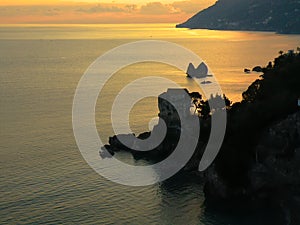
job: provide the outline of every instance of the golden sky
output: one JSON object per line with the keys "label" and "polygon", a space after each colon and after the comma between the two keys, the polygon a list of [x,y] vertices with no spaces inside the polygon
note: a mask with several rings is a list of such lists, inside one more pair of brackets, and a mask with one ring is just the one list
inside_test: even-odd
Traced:
{"label": "golden sky", "polygon": [[158,23],[162,22],[171,23],[179,23],[184,21],[200,10],[206,8],[214,3],[216,0],[137,0],[52,0],[0,0],[0,23],[4,24],[27,23],[57,23],[61,24],[74,23]]}

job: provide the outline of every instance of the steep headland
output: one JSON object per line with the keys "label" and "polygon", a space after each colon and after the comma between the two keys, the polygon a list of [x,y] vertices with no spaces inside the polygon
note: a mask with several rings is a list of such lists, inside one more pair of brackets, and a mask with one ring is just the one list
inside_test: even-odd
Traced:
{"label": "steep headland", "polygon": [[289,1],[283,0],[219,0],[212,6],[199,12],[185,22],[176,26],[179,28],[188,28],[195,29],[199,28],[203,29],[226,30],[236,30],[259,31],[271,31],[279,33],[292,34],[300,34],[300,1],[296,0],[291,0]]}

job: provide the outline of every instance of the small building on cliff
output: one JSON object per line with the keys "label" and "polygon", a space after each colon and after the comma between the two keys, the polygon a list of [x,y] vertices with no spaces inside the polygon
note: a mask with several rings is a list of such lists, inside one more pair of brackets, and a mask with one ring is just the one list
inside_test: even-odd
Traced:
{"label": "small building on cliff", "polygon": [[187,117],[191,115],[191,98],[189,97],[189,93],[187,89],[183,89],[171,88],[165,92],[161,94],[158,98],[158,104],[159,112],[158,116],[163,119],[166,123],[167,126],[171,128],[176,128],[180,126],[180,120],[178,112],[180,112],[181,113],[183,117]]}

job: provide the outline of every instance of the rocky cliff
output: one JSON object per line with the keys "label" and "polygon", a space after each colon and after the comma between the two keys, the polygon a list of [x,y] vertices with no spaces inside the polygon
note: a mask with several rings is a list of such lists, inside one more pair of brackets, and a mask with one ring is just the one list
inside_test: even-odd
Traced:
{"label": "rocky cliff", "polygon": [[266,128],[263,132],[258,142],[255,147],[255,158],[250,168],[247,173],[247,183],[239,187],[231,185],[219,175],[215,166],[211,166],[204,174],[204,190],[207,201],[220,203],[251,205],[255,204],[260,205],[271,204],[272,206],[281,208],[282,218],[284,224],[300,224],[300,218],[298,214],[300,207],[300,116],[300,110],[294,113]]}
{"label": "rocky cliff", "polygon": [[199,28],[204,29],[227,30],[239,30],[262,31],[272,31],[280,33],[285,33],[289,34],[294,33],[300,33],[300,0],[288,0],[290,1],[282,0],[219,0],[212,6],[198,13],[184,23],[177,25],[178,28],[190,28],[194,29]]}
{"label": "rocky cliff", "polygon": [[[226,133],[223,144],[215,161],[205,172],[200,174],[204,183],[204,191],[207,202],[238,202],[244,204],[256,202],[260,205],[267,204],[280,207],[284,215],[282,224],[300,224],[300,220],[297,213],[300,209],[300,108],[297,103],[300,96],[300,54],[299,49],[296,53],[292,51],[282,54],[264,68],[261,77],[252,83],[246,91],[242,94],[243,100],[232,105],[230,101],[225,97],[228,120]],[[169,125],[166,137],[160,146],[149,152],[140,153],[122,146],[116,136],[109,140],[110,145],[106,146],[112,153],[121,150],[129,151],[137,158],[144,158],[150,161],[161,161],[172,153],[180,135],[180,129],[167,121]],[[196,172],[210,134],[211,121],[208,101],[204,101],[199,94],[189,93],[197,107],[201,133],[194,155],[184,169]],[[170,107],[160,105],[160,110],[169,108],[164,115],[165,120],[176,117],[170,115],[174,110]],[[138,137],[143,140],[150,136],[150,133],[144,133]]]}

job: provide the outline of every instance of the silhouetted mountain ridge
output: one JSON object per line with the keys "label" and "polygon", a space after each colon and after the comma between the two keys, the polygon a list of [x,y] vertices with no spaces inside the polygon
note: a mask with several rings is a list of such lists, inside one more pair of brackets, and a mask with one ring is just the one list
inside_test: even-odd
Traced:
{"label": "silhouetted mountain ridge", "polygon": [[185,22],[176,26],[180,28],[189,28],[194,29],[201,28],[206,29],[229,30],[240,30],[263,31],[272,31],[280,33],[284,33],[293,34],[300,33],[300,0],[219,0],[212,6],[202,11],[201,11]]}

